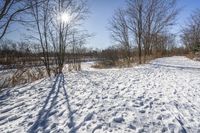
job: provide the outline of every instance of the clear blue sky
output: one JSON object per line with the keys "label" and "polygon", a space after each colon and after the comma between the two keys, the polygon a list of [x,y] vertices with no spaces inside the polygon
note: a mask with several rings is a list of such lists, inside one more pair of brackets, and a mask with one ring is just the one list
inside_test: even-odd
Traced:
{"label": "clear blue sky", "polygon": [[91,13],[89,18],[88,21],[86,21],[85,25],[89,32],[94,33],[95,35],[90,41],[88,45],[90,47],[104,48],[109,46],[112,43],[110,39],[110,34],[108,30],[109,24],[109,20],[112,16],[117,8],[123,7],[125,4],[125,0],[89,0],[89,5]]}
{"label": "clear blue sky", "polygon": [[[91,38],[86,46],[88,47],[97,48],[105,48],[111,45],[112,45],[112,41],[110,38],[110,34],[107,28],[108,26],[108,21],[111,17],[113,14],[115,9],[125,6],[126,2],[125,1],[127,0],[89,0],[90,14],[88,19],[85,23],[85,25],[84,27],[90,32],[88,33],[93,33],[96,35],[95,36]],[[183,9],[182,10],[177,19],[177,24],[172,31],[178,34],[179,34],[180,29],[181,25],[184,25],[190,15],[195,9],[200,8],[200,0],[177,0],[178,2],[178,7]],[[9,34],[8,33],[8,37],[13,39],[14,40],[18,40],[23,39],[23,36],[21,36],[22,32],[19,31],[20,28],[15,26],[14,30],[15,31]]]}
{"label": "clear blue sky", "polygon": [[[89,31],[96,34],[93,39],[91,39],[88,45],[90,47],[104,48],[109,46],[112,45],[112,40],[111,40],[109,32],[107,28],[108,26],[108,21],[111,17],[112,16],[115,9],[125,6],[126,2],[125,1],[127,0],[89,0],[89,3],[91,11],[92,12],[89,19],[86,23],[86,26]],[[200,0],[177,0],[178,3],[178,7],[182,9],[177,19],[177,24],[174,28],[173,32],[179,34],[180,34],[180,29],[181,25],[184,25],[190,15],[195,9],[200,8]]]}

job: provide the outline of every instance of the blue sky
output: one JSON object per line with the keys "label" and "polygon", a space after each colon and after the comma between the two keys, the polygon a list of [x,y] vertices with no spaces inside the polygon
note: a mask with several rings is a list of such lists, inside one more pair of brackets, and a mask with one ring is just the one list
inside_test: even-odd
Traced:
{"label": "blue sky", "polygon": [[[86,22],[86,26],[89,31],[90,32],[95,33],[95,36],[90,41],[87,46],[90,47],[105,48],[109,46],[113,43],[110,37],[110,34],[107,28],[108,26],[108,21],[112,16],[114,12],[115,9],[125,6],[126,2],[125,1],[127,0],[89,0],[89,4],[91,12],[89,20]],[[174,26],[173,32],[179,34],[180,34],[180,29],[182,25],[184,25],[190,15],[195,9],[200,8],[200,0],[177,0],[178,4],[177,6],[182,9],[177,19],[177,24],[178,25]]]}
{"label": "blue sky", "polygon": [[90,41],[88,45],[86,46],[91,47],[104,48],[109,46],[112,43],[110,39],[110,34],[108,30],[109,24],[109,20],[112,16],[117,8],[123,7],[125,4],[125,0],[89,0],[89,5],[91,13],[90,14],[89,19],[85,22],[86,27],[90,33],[94,33],[95,35]]}
{"label": "blue sky", "polygon": [[[95,36],[91,38],[88,42],[87,47],[96,48],[101,48],[99,49],[105,48],[111,45],[112,45],[112,41],[110,37],[110,34],[108,30],[109,23],[108,22],[109,20],[112,16],[114,12],[117,8],[124,7],[126,3],[125,0],[89,0],[89,4],[90,12],[91,12],[87,21],[85,21],[84,27],[91,33],[95,34]],[[177,19],[177,25],[173,28],[173,32],[179,34],[180,34],[180,27],[185,24],[190,15],[195,9],[200,8],[200,0],[177,0],[178,2],[178,7],[182,9]],[[12,38],[14,40],[19,40],[23,39],[22,32],[23,31],[20,32],[18,25],[13,28],[14,32],[8,34],[8,38]]]}

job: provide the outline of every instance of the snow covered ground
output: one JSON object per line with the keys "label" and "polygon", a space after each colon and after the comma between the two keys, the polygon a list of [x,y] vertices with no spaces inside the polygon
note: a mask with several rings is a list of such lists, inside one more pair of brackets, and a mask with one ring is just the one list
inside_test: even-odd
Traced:
{"label": "snow covered ground", "polygon": [[106,132],[121,133],[131,132],[141,133],[145,132],[152,133],[160,132],[191,133],[200,133],[200,68],[200,63],[186,58],[178,57],[161,58],[153,61],[148,64],[139,66],[133,68],[117,69],[105,69],[101,70],[89,68],[92,63],[84,64],[84,68],[82,72],[65,73],[53,79],[43,79],[28,85],[23,85],[8,89],[4,91],[0,95],[0,133],[14,132],[19,133],[27,132],[32,133],[38,132],[39,133],[68,133],[108,133]]}
{"label": "snow covered ground", "polygon": [[[192,60],[187,59],[189,58],[183,57],[174,56],[173,58],[161,58],[154,60],[150,62],[151,64],[156,65],[170,67],[180,68],[187,69],[200,69],[200,62],[199,62]],[[175,58],[177,59],[174,59]]]}

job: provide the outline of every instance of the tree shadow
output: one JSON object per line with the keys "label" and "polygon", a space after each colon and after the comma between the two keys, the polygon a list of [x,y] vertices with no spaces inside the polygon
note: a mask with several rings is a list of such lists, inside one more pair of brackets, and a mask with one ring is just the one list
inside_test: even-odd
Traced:
{"label": "tree shadow", "polygon": [[60,88],[61,84],[61,75],[57,75],[53,85],[50,92],[49,93],[41,110],[39,111],[38,116],[36,120],[29,130],[28,131],[29,133],[33,133],[37,132],[38,127],[41,127],[44,132],[45,130],[45,128],[49,125],[46,125],[48,121],[49,116],[52,109],[53,108],[58,97],[59,92],[61,87]]}
{"label": "tree shadow", "polygon": [[65,86],[66,82],[65,80],[64,73],[63,75],[62,73],[57,76],[51,89],[48,95],[42,108],[39,112],[36,120],[33,125],[29,128],[28,133],[34,133],[38,132],[39,127],[44,133],[48,125],[48,119],[51,115],[51,111],[55,105],[58,97],[58,94],[61,93],[62,90],[60,89],[63,89],[64,94],[63,94],[65,98],[67,105],[68,114],[68,118],[69,122],[68,121],[67,125],[64,125],[64,127],[67,126],[70,130],[69,129],[69,133],[76,133],[84,123],[86,121],[90,120],[93,114],[91,113],[87,114],[84,118],[79,124],[75,123],[74,116],[74,115],[80,108],[78,110],[74,110],[72,109],[72,105],[70,105],[70,101],[69,96],[67,92],[67,90]]}
{"label": "tree shadow", "polygon": [[64,94],[67,104],[67,108],[69,112],[68,116],[69,120],[69,124],[68,122],[67,125],[70,129],[75,129],[75,126],[76,122],[75,124],[73,114],[76,112],[72,111],[72,109],[70,103],[68,94],[66,90],[65,85],[66,82],[63,73],[62,75],[62,87],[63,85]]}
{"label": "tree shadow", "polygon": [[65,85],[66,82],[63,74],[62,73],[63,79],[62,77],[63,82],[62,80],[63,85],[61,86],[63,86],[65,98],[67,103],[67,107],[69,112],[68,116],[69,120],[69,123],[66,125],[68,126],[70,130],[69,133],[76,133],[84,123],[86,121],[90,120],[93,114],[89,113],[90,114],[86,115],[82,122],[80,122],[77,126],[74,120],[74,115],[80,108],[79,109],[75,111],[75,110],[73,111],[70,104],[69,96],[66,90]]}

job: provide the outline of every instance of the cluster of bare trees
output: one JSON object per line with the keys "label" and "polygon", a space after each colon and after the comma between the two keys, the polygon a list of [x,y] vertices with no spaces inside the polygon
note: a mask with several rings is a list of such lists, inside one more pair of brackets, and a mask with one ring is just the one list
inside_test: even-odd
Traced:
{"label": "cluster of bare trees", "polygon": [[129,66],[130,62],[131,52],[131,45],[130,34],[129,30],[128,25],[126,14],[127,13],[123,10],[120,9],[116,11],[115,14],[110,22],[111,26],[110,31],[111,31],[111,35],[114,40],[115,41],[122,45],[122,49],[125,51],[125,55],[124,55],[127,60]]}
{"label": "cluster of bare trees", "polygon": [[195,52],[199,52],[200,50],[200,9],[197,9],[190,17],[188,24],[183,28],[182,36],[181,36],[183,43],[189,51],[191,51],[195,53]]}
{"label": "cluster of bare trees", "polygon": [[74,45],[75,41],[78,41],[79,38],[76,38],[75,34],[79,34],[78,28],[81,23],[81,21],[85,19],[88,11],[86,4],[86,1],[78,0],[46,0],[42,2],[39,0],[34,0],[30,1],[31,8],[28,13],[28,17],[32,18],[32,22],[30,24],[29,22],[30,26],[29,31],[34,32],[37,34],[32,34],[32,39],[37,40],[41,46],[41,50],[43,54],[43,61],[47,71],[50,77],[51,69],[51,68],[49,60],[50,56],[49,53],[52,52],[54,53],[55,63],[57,69],[56,71],[57,73],[61,73],[64,65],[65,55],[66,50],[71,46],[69,45]]}
{"label": "cluster of bare trees", "polygon": [[88,10],[87,5],[87,0],[2,0],[0,3],[0,39],[2,40],[4,36],[9,30],[9,26],[13,23],[19,22],[24,25],[28,32],[28,39],[31,44],[35,46],[36,53],[42,53],[39,60],[42,60],[48,74],[50,77],[52,70],[52,65],[51,63],[53,58],[55,63],[53,67],[56,68],[55,73],[61,73],[64,65],[66,52],[70,50],[74,53],[81,53],[81,48],[82,50],[84,44],[89,36],[87,33],[79,30],[82,23],[87,17]]}
{"label": "cluster of bare trees", "polygon": [[[20,69],[25,68],[40,67],[44,66],[44,64],[41,58],[43,57],[43,53],[40,49],[40,45],[38,44],[34,44],[31,42],[26,42],[28,41],[22,42],[18,42],[6,39],[4,39],[0,41],[0,71],[6,69]],[[92,61],[98,60],[104,57],[99,55],[100,51],[96,51],[85,47],[84,44],[86,41],[87,37],[91,37],[86,34],[81,33],[79,37],[78,34],[74,35],[74,40],[73,45],[70,45],[65,52],[64,59],[65,57],[65,62],[63,63],[70,64],[70,68],[68,69],[75,70],[81,70],[81,62]],[[50,52],[49,55],[49,65],[55,68],[56,61],[54,52]]]}
{"label": "cluster of bare trees", "polygon": [[170,44],[168,43],[174,39],[170,38],[173,37],[169,32],[170,27],[174,24],[176,17],[178,13],[178,9],[176,7],[176,0],[166,0],[168,1],[162,0],[127,0],[127,5],[126,9],[120,9],[116,11],[112,19],[111,18],[110,27],[112,36],[117,43],[122,45],[127,52],[127,59],[130,60],[130,53],[131,47],[136,45],[138,49],[139,63],[142,63],[142,56],[144,56],[144,61],[146,56],[148,56],[161,50],[162,51],[166,49],[167,48],[166,44]]}
{"label": "cluster of bare trees", "polygon": [[42,63],[39,57],[43,55],[37,51],[37,45],[35,44],[30,43],[26,42],[18,42],[6,39],[2,39],[0,42],[0,64],[4,66],[0,69],[13,69],[13,68],[17,69],[25,67],[38,66],[42,66]]}

